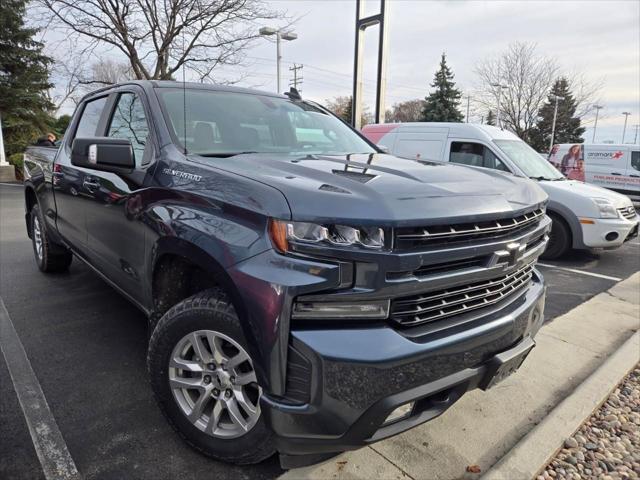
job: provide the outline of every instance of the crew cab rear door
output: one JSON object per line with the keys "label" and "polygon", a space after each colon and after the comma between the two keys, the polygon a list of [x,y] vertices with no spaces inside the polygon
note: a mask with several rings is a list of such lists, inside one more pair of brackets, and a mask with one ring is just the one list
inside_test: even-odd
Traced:
{"label": "crew cab rear door", "polygon": [[108,98],[107,94],[100,97],[90,99],[80,106],[55,160],[52,175],[52,183],[56,208],[56,225],[59,232],[62,236],[78,254],[87,257],[87,207],[93,200],[92,186],[88,183],[88,175],[93,171],[70,164],[71,148],[74,137],[95,137],[102,125]]}
{"label": "crew cab rear door", "polygon": [[86,209],[88,234],[88,245],[92,263],[104,274],[126,293],[139,303],[144,303],[145,295],[141,280],[144,274],[145,254],[145,232],[147,228],[143,216],[143,190],[153,166],[156,149],[150,126],[151,115],[142,89],[129,85],[112,92],[106,108],[108,113],[101,136],[131,140],[136,165],[133,173],[123,174],[95,170],[90,172],[90,180],[93,186],[93,196]]}

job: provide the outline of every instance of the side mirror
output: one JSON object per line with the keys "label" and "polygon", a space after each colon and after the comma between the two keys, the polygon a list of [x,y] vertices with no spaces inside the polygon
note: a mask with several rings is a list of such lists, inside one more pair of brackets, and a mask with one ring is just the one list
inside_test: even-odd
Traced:
{"label": "side mirror", "polygon": [[378,144],[379,145],[375,145],[382,151],[382,153],[388,154],[390,153],[390,149],[387,146]]}
{"label": "side mirror", "polygon": [[72,144],[71,161],[72,165],[91,169],[116,173],[131,173],[135,167],[135,162],[133,150],[130,140],[106,137],[96,137],[94,138],[75,138]]}

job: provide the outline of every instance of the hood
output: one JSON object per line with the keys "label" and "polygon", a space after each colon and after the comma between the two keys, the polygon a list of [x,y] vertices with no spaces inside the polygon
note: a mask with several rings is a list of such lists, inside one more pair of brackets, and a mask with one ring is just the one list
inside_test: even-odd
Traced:
{"label": "hood", "polygon": [[392,226],[435,223],[444,219],[472,220],[512,216],[516,212],[531,208],[545,201],[547,196],[534,182],[495,171],[442,163],[407,160],[384,154],[353,154],[345,156],[326,156],[312,155],[295,157],[272,154],[246,154],[225,158],[192,158],[200,163],[250,178],[269,185],[281,191],[287,200],[294,220],[322,223],[378,224]]}
{"label": "hood", "polygon": [[574,180],[569,180],[565,181],[541,181],[540,185],[549,195],[552,200],[558,195],[565,197],[569,195],[580,197],[587,199],[596,198],[603,198],[608,200],[617,208],[629,207],[632,203],[631,200],[626,196],[610,190],[594,185],[589,184]]}

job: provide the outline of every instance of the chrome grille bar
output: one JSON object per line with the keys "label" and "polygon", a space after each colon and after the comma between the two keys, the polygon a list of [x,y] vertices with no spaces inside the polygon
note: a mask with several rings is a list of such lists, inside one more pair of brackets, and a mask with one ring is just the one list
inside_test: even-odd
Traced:
{"label": "chrome grille bar", "polygon": [[412,228],[403,228],[398,230],[396,234],[396,240],[414,240],[418,241],[423,240],[427,241],[448,239],[455,240],[467,236],[487,235],[496,233],[500,234],[509,233],[516,229],[520,229],[538,222],[544,214],[543,209],[538,209],[513,218],[502,219],[472,223],[448,225],[449,226],[432,226]]}
{"label": "chrome grille bar", "polygon": [[414,325],[453,316],[471,310],[491,305],[500,301],[520,290],[528,284],[532,276],[533,264],[529,264],[517,270],[499,278],[475,283],[396,301],[392,305],[392,318],[397,322],[403,325]]}

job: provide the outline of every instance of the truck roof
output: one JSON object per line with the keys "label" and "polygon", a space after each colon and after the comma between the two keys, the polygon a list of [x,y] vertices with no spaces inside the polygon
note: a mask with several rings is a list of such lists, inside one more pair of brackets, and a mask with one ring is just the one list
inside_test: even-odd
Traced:
{"label": "truck roof", "polygon": [[[93,91],[84,96],[82,99],[88,98],[102,92],[110,90],[125,85],[137,85],[146,90],[157,88],[183,88],[183,82],[168,80],[130,80],[106,86],[102,88]],[[225,91],[239,93],[256,94],[283,98],[287,98],[284,94],[280,94],[273,92],[269,92],[255,89],[215,84],[191,82],[184,83],[186,89],[195,89],[217,91]]]}

